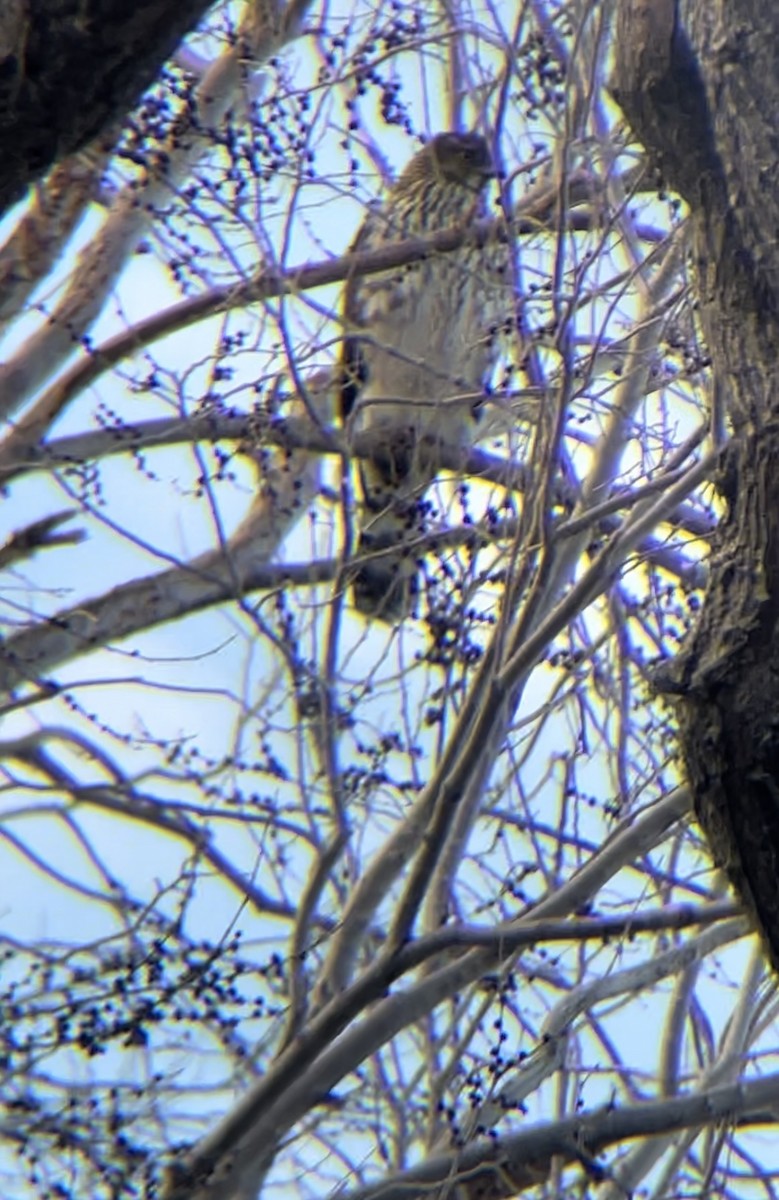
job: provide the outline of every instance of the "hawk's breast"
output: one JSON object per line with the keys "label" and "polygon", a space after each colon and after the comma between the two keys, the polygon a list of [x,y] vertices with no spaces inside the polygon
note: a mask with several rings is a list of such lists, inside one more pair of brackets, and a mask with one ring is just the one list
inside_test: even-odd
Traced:
{"label": "hawk's breast", "polygon": [[[366,337],[363,348],[366,377],[361,403],[373,402],[365,416],[366,423],[373,424],[399,417],[408,423],[410,401],[415,405],[414,425],[418,428],[433,424],[457,410],[468,421],[471,403],[461,397],[481,390],[492,359],[490,329],[497,317],[498,280],[486,277],[483,256],[470,246],[466,252],[443,255],[367,282],[363,299]],[[392,401],[407,401],[393,410]]]}

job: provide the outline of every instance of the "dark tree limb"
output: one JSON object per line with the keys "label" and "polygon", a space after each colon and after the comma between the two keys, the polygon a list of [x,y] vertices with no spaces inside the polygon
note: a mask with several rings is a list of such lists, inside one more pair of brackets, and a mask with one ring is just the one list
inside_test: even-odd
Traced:
{"label": "dark tree limb", "polygon": [[661,174],[690,204],[701,313],[717,382],[727,396],[734,437],[723,458],[720,488],[728,507],[712,549],[710,583],[700,622],[661,687],[677,696],[682,748],[698,817],[714,853],[755,916],[775,968],[779,968],[779,446],[779,237],[779,136],[775,117],[779,104],[779,7],[752,0],[628,0],[619,6],[615,92],[638,137],[655,160]]}
{"label": "dark tree limb", "polygon": [[43,175],[55,161],[78,150],[115,120],[124,116],[154,79],[163,63],[172,55],[183,36],[195,26],[214,0],[73,0],[1,0],[0,23],[0,215],[23,194],[26,185]]}

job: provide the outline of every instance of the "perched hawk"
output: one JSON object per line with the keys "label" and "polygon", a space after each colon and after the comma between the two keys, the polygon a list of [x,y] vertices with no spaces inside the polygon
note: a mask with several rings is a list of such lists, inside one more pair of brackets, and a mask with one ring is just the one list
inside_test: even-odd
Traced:
{"label": "perched hawk", "polygon": [[[342,402],[344,419],[351,416],[354,433],[369,430],[379,434],[376,452],[361,464],[361,502],[354,599],[358,610],[394,623],[410,612],[419,583],[414,550],[403,548],[403,536],[412,538],[424,528],[425,492],[438,473],[441,442],[466,450],[475,439],[474,393],[479,393],[494,361],[495,326],[505,302],[505,248],[497,243],[486,249],[471,245],[371,277],[353,277],[346,285],[344,307],[346,334],[342,364]],[[352,246],[353,251],[369,250],[472,221],[485,215],[484,189],[494,173],[488,145],[479,134],[450,132],[437,135],[410,160],[381,207],[368,215]],[[397,554],[370,557],[396,540]]]}

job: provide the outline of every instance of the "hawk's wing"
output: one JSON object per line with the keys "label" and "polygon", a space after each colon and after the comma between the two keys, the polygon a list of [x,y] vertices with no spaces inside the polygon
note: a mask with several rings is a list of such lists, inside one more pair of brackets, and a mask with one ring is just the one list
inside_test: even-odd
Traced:
{"label": "hawk's wing", "polygon": [[[376,324],[393,312],[403,311],[407,301],[418,284],[414,277],[414,264],[369,276],[354,275],[347,278],[344,291],[343,318],[345,332],[341,360],[341,414],[344,421],[349,417],[367,380],[368,369],[364,348],[365,340],[358,331]],[[403,237],[400,231],[394,233],[383,205],[377,204],[368,214],[349,249],[350,254],[377,249]]]}

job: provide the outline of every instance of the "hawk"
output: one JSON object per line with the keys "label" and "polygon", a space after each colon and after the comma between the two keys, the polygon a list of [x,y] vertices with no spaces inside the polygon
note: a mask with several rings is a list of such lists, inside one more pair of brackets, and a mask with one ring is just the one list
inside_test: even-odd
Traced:
{"label": "hawk", "polygon": [[[495,359],[495,331],[501,291],[505,292],[505,248],[496,242],[486,249],[473,244],[371,277],[354,277],[346,284],[344,302],[345,337],[341,370],[341,404],[354,433],[369,431],[377,435],[375,451],[360,465],[361,493],[354,599],[357,610],[394,623],[409,615],[419,586],[416,560],[403,542],[424,530],[425,492],[438,473],[441,443],[468,450],[475,434],[474,394],[480,394]],[[365,251],[450,227],[465,226],[485,215],[485,189],[494,172],[488,144],[478,133],[440,132],[411,159],[380,207],[368,215],[352,245],[352,251]],[[397,553],[378,555],[378,549],[397,543]]]}

